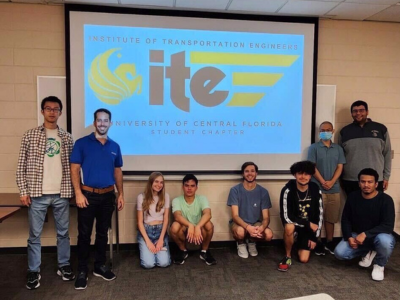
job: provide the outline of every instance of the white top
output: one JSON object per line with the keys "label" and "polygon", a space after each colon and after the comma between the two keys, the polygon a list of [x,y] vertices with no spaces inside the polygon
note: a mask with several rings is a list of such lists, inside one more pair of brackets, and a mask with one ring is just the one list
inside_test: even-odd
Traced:
{"label": "white top", "polygon": [[[169,208],[170,206],[170,200],[169,196],[166,192],[165,195],[165,203],[163,208],[158,212],[156,212],[156,206],[158,202],[159,198],[158,196],[153,196],[153,201],[149,208],[149,211],[144,212],[144,217],[143,219],[145,224],[147,224],[151,223],[155,221],[163,221],[164,217],[165,208]],[[137,209],[138,211],[142,211],[143,199],[144,195],[142,193],[138,195],[137,200]]]}
{"label": "white top", "polygon": [[43,174],[42,189],[42,194],[60,194],[62,177],[61,147],[62,140],[58,135],[58,129],[46,129],[46,148],[44,156]]}

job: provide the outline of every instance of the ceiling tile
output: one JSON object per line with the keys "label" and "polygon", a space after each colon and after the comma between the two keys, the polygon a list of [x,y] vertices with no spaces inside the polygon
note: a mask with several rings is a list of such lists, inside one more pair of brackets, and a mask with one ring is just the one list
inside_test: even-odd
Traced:
{"label": "ceiling tile", "polygon": [[67,3],[80,3],[97,4],[118,4],[118,0],[64,0],[66,4]]}
{"label": "ceiling tile", "polygon": [[367,19],[367,20],[376,21],[397,22],[400,22],[400,5],[395,5],[397,6],[392,6],[383,11],[380,12],[368,18]]}
{"label": "ceiling tile", "polygon": [[176,0],[176,5],[174,5],[178,8],[180,7],[189,8],[203,9],[214,10],[225,10],[229,2],[229,0]]}
{"label": "ceiling tile", "polygon": [[329,12],[329,16],[334,16],[335,19],[344,19],[359,20],[363,20],[389,7],[389,5],[375,5],[367,4],[345,3],[340,3],[339,5]]}
{"label": "ceiling tile", "polygon": [[368,4],[383,5],[392,5],[398,3],[400,0],[346,0],[343,2],[354,3]]}
{"label": "ceiling tile", "polygon": [[120,4],[125,5],[133,5],[152,6],[157,6],[172,7],[173,5],[174,0],[120,0]]}
{"label": "ceiling tile", "polygon": [[289,14],[302,15],[308,15],[321,16],[325,14],[331,10],[338,5],[338,2],[330,2],[310,1],[290,1],[284,5],[279,11],[279,13]]}
{"label": "ceiling tile", "polygon": [[286,0],[276,0],[272,1],[258,0],[233,0],[228,9],[230,11],[250,11],[263,13],[264,12],[270,13],[274,13],[288,1]]}

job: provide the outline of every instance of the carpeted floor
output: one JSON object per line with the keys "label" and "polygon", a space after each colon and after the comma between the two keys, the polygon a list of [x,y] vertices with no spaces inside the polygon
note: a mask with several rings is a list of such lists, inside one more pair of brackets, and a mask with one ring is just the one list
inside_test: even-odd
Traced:
{"label": "carpeted floor", "polygon": [[[107,282],[90,274],[87,289],[83,291],[75,291],[73,282],[63,282],[57,275],[56,253],[46,253],[42,255],[41,285],[39,289],[30,291],[25,288],[27,257],[21,254],[0,254],[0,299],[53,299],[116,299],[181,300],[198,299],[233,300],[284,299],[321,293],[325,293],[337,300],[353,299],[378,300],[400,300],[400,250],[397,246],[385,270],[385,281],[375,283],[371,278],[372,267],[365,269],[358,267],[357,260],[346,262],[336,260],[333,255],[328,254],[324,257],[318,257],[313,254],[309,263],[301,264],[295,259],[289,271],[285,273],[277,271],[277,264],[283,256],[283,247],[275,246],[258,247],[259,257],[244,259],[239,258],[234,247],[211,250],[218,263],[214,266],[207,266],[199,258],[198,252],[192,252],[184,265],[173,265],[165,269],[144,270],[140,268],[138,253],[134,251],[121,251],[116,257],[114,270],[118,277],[115,281]],[[76,266],[76,254],[72,253],[73,266]]]}

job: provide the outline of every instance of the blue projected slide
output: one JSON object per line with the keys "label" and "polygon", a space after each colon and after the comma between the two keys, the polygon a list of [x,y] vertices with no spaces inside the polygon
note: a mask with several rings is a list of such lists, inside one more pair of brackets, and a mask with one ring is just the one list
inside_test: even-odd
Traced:
{"label": "blue projected slide", "polygon": [[297,154],[301,153],[302,123],[304,43],[304,35],[262,33],[112,26],[104,25],[84,25],[84,61],[85,127],[92,125],[94,111],[101,106],[112,111],[112,125],[109,135],[120,144],[123,155],[166,155],[251,154]]}

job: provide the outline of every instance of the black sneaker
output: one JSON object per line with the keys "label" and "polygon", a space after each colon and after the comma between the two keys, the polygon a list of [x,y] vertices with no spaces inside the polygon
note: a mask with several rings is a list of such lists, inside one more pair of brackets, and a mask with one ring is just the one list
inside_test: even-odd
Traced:
{"label": "black sneaker", "polygon": [[208,250],[205,252],[201,251],[200,254],[200,259],[204,260],[207,265],[212,266],[210,265],[215,265],[217,263],[216,261],[211,254],[209,250]]}
{"label": "black sneaker", "polygon": [[28,272],[27,277],[27,281],[26,288],[30,290],[37,289],[40,285],[40,281],[41,277],[39,272]]}
{"label": "black sneaker", "polygon": [[62,277],[62,280],[66,281],[70,281],[75,279],[75,276],[70,265],[66,265],[68,266],[64,266],[58,269],[57,274],[58,275]]}
{"label": "black sneaker", "polygon": [[95,268],[95,270],[93,272],[94,275],[98,277],[100,277],[107,281],[111,281],[115,279],[116,279],[116,275],[104,265],[103,265],[98,268]]}
{"label": "black sneaker", "polygon": [[80,273],[79,271],[77,278],[75,282],[75,289],[78,290],[82,290],[86,289],[87,285],[88,275],[87,277],[87,272],[83,271],[81,271]]}
{"label": "black sneaker", "polygon": [[177,264],[184,264],[185,262],[185,260],[188,256],[188,252],[186,251],[179,250],[179,251],[175,257],[174,258],[174,263]]}
{"label": "black sneaker", "polygon": [[314,253],[319,256],[325,256],[325,249],[323,244],[321,243],[323,242],[317,242],[317,244],[314,250]]}
{"label": "black sneaker", "polygon": [[326,250],[333,255],[334,255],[335,245],[333,241],[329,241],[331,242],[327,242],[325,245],[325,250]]}

